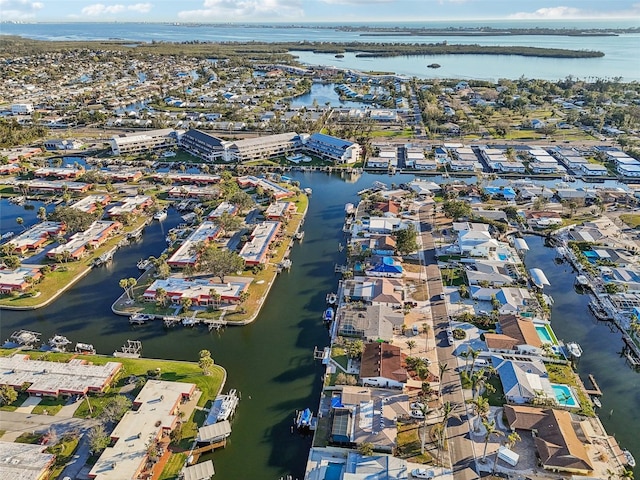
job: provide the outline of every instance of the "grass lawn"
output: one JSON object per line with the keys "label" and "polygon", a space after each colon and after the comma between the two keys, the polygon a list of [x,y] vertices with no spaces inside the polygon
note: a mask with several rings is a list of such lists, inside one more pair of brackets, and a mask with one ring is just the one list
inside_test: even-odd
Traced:
{"label": "grass lawn", "polygon": [[32,413],[42,415],[40,414],[45,414],[45,410],[47,415],[56,415],[62,408],[66,403],[67,400],[62,398],[58,399],[48,398],[42,398],[39,404],[33,408]]}
{"label": "grass lawn", "polygon": [[640,226],[640,214],[621,214],[619,217],[622,222],[633,228],[636,228]]}
{"label": "grass lawn", "polygon": [[502,407],[505,403],[503,388],[499,376],[495,375],[488,378],[487,384],[492,385],[495,391],[491,392],[485,390],[482,396],[487,398],[490,406],[495,406]]}
{"label": "grass lawn", "polygon": [[28,394],[24,393],[19,393],[16,401],[9,405],[4,405],[0,407],[0,411],[15,411],[29,396]]}
{"label": "grass lawn", "polygon": [[328,446],[332,426],[331,423],[331,418],[328,416],[324,416],[318,419],[316,430],[313,440],[313,447],[324,447]]}
{"label": "grass lawn", "polygon": [[[415,463],[427,464],[434,462],[432,457],[427,451],[423,455],[421,452],[421,448],[422,444],[420,436],[421,423],[398,423],[398,430],[396,442],[397,444],[397,454],[400,458],[409,459]],[[430,437],[428,434],[427,439],[427,444]],[[428,430],[432,427],[426,426]]]}
{"label": "grass lawn", "polygon": [[70,437],[72,438],[65,439],[59,442],[55,445],[47,448],[47,453],[54,453],[56,456],[54,467],[49,477],[50,479],[59,478],[68,462],[72,459],[73,454],[78,446],[79,441],[79,437]]}
{"label": "grass lawn", "polygon": [[160,476],[160,480],[169,480],[176,479],[184,464],[186,460],[187,456],[185,453],[173,453],[170,457],[165,466]]}
{"label": "grass lawn", "polygon": [[14,443],[34,444],[38,444],[43,435],[39,433],[32,433],[26,432],[17,437]]}
{"label": "grass lawn", "polygon": [[334,346],[332,349],[331,357],[334,361],[340,365],[346,370],[347,366],[348,358],[345,351],[342,347],[338,346]]}

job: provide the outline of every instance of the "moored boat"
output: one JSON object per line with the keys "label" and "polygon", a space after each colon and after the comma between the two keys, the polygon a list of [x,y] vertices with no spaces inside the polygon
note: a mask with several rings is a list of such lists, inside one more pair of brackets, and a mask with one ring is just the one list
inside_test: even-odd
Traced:
{"label": "moored boat", "polygon": [[628,465],[633,468],[636,466],[636,462],[635,459],[629,450],[625,449],[623,451],[624,456],[625,455],[627,462]]}
{"label": "moored boat", "polygon": [[147,259],[142,259],[138,261],[136,265],[139,270],[144,271],[146,270],[151,266],[151,262]]}
{"label": "moored boat", "polygon": [[65,352],[67,347],[71,342],[65,337],[61,335],[55,335],[49,339],[48,344],[51,350],[55,352]]}
{"label": "moored boat", "polygon": [[153,215],[154,220],[162,221],[166,220],[167,216],[167,212],[166,210],[162,210],[157,212]]}
{"label": "moored boat", "polygon": [[96,350],[92,344],[77,342],[75,348],[76,353],[85,354],[96,354]]}
{"label": "moored boat", "polygon": [[600,400],[597,396],[593,396],[591,397],[592,403],[593,403],[595,407],[600,408],[602,407],[602,404]]}
{"label": "moored boat", "polygon": [[328,323],[332,321],[334,317],[334,309],[331,307],[330,307],[326,309],[323,315],[323,320]]}
{"label": "moored boat", "polygon": [[332,292],[332,293],[327,294],[326,300],[327,304],[331,305],[335,305],[337,302],[337,294]]}
{"label": "moored boat", "polygon": [[567,350],[570,355],[576,358],[582,357],[581,356],[583,352],[580,345],[578,343],[574,342],[570,342],[566,344],[566,346]]}
{"label": "moored boat", "polygon": [[298,412],[295,421],[296,426],[299,430],[304,429],[310,429],[312,425],[313,421],[313,414],[309,408],[307,408]]}
{"label": "moored boat", "polygon": [[146,314],[134,314],[129,317],[129,322],[132,324],[142,324],[146,323],[146,322],[154,319],[155,317],[154,315]]}

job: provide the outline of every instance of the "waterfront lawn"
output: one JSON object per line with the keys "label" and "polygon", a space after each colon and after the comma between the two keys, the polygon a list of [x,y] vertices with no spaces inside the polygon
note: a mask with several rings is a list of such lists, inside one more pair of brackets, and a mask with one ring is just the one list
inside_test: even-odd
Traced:
{"label": "waterfront lawn", "polygon": [[333,361],[341,366],[346,372],[348,365],[348,359],[345,349],[339,346],[332,347],[331,357]]}
{"label": "waterfront lawn", "polygon": [[576,413],[591,417],[596,417],[591,400],[584,390],[582,382],[578,380],[577,375],[569,365],[551,364],[545,364],[546,367],[549,374],[549,381],[552,383],[565,384],[575,388],[572,389],[576,394],[578,400],[580,404],[580,408]]}
{"label": "waterfront lawn", "polygon": [[325,447],[329,445],[329,439],[332,427],[331,422],[331,418],[328,416],[324,416],[317,419],[317,424],[315,433],[313,439],[313,447]]}
{"label": "waterfront lawn", "polygon": [[161,480],[170,480],[178,478],[179,473],[181,470],[187,458],[187,454],[183,453],[173,453],[168,460],[159,478]]}

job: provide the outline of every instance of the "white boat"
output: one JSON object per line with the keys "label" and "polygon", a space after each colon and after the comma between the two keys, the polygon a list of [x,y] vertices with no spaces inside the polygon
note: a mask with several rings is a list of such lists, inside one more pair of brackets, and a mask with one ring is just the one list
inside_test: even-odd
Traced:
{"label": "white boat", "polygon": [[327,294],[326,301],[329,305],[335,305],[337,302],[337,294],[332,292],[332,293]]}
{"label": "white boat", "polygon": [[154,219],[155,220],[162,221],[166,220],[167,216],[167,212],[166,210],[162,210],[155,213],[153,217]]}
{"label": "white boat", "polygon": [[146,323],[146,322],[154,319],[155,317],[154,315],[146,314],[134,314],[129,317],[129,322],[132,324],[142,324]]}
{"label": "white boat", "polygon": [[310,188],[305,188],[304,191],[306,195],[311,196],[312,194],[312,189]]}
{"label": "white boat", "polygon": [[217,415],[217,422],[228,420],[233,414],[238,404],[239,399],[237,393],[235,389],[231,389],[228,394],[218,396],[216,400],[220,400],[220,404],[219,409]]}
{"label": "white boat", "polygon": [[151,262],[147,259],[142,259],[138,261],[136,265],[139,270],[144,271],[146,270],[151,266]]}
{"label": "white boat", "polygon": [[77,342],[75,348],[76,353],[85,354],[96,354],[96,351],[93,345],[85,343]]}
{"label": "white boat", "polygon": [[625,449],[623,451],[624,456],[625,455],[627,462],[628,465],[633,468],[636,466],[636,462],[635,459],[629,450]]}
{"label": "white boat", "polygon": [[326,309],[323,315],[323,320],[326,322],[330,322],[333,320],[334,316],[334,309],[331,307],[330,307]]}
{"label": "white boat", "polygon": [[0,240],[3,240],[11,238],[16,234],[12,231],[8,232],[7,232],[0,237]]}
{"label": "white boat", "polygon": [[52,351],[58,352],[62,352],[66,351],[66,346],[72,343],[67,338],[61,335],[55,335],[49,339],[48,343]]}
{"label": "white boat", "polygon": [[578,343],[574,342],[570,342],[565,345],[567,346],[566,347],[568,352],[571,356],[576,358],[580,358],[583,352],[580,345]]}
{"label": "white boat", "polygon": [[591,399],[595,407],[600,408],[602,407],[602,404],[600,400],[597,396],[592,396]]}

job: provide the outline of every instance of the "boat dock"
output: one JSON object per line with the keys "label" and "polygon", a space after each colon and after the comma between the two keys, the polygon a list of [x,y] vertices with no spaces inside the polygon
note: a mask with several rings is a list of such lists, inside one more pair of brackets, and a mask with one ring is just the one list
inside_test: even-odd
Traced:
{"label": "boat dock", "polygon": [[589,380],[593,387],[593,389],[586,389],[585,387],[585,393],[586,393],[591,396],[599,397],[603,395],[601,390],[596,382],[595,378],[593,374],[589,374],[588,376]]}
{"label": "boat dock", "polygon": [[127,340],[127,343],[123,346],[122,346],[120,351],[115,351],[113,354],[114,357],[127,358],[140,358],[142,349],[142,345],[140,341],[136,340]]}
{"label": "boat dock", "polygon": [[236,409],[239,403],[240,398],[238,393],[235,389],[231,389],[227,394],[221,394],[217,396],[213,402],[207,419],[205,424],[210,424],[224,421],[233,418]]}

